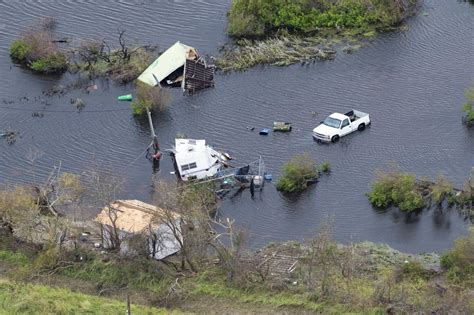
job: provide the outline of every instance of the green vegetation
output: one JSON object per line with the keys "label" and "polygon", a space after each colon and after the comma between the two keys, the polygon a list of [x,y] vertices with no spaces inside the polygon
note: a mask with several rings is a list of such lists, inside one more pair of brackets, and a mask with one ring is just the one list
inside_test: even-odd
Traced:
{"label": "green vegetation", "polygon": [[378,177],[372,185],[372,190],[368,193],[368,197],[373,206],[381,208],[386,208],[393,205],[399,208],[403,211],[410,212],[424,208],[426,205],[423,199],[422,192],[417,184],[416,178],[416,174],[391,171],[386,172],[379,172]]}
{"label": "green vegetation", "polygon": [[378,171],[376,180],[372,184],[372,190],[367,195],[372,206],[385,209],[391,206],[397,207],[401,210],[407,212],[415,211],[433,205],[439,207],[447,207],[456,206],[463,215],[469,220],[474,221],[474,212],[472,206],[471,188],[468,181],[461,190],[455,190],[452,183],[447,180],[444,176],[439,175],[434,183],[425,179],[418,180],[415,174],[401,172],[395,169],[391,169],[387,171]]}
{"label": "green vegetation", "polygon": [[453,188],[453,184],[447,180],[444,176],[440,175],[439,175],[436,181],[430,187],[430,197],[433,203],[438,204],[436,205],[441,205],[443,201],[450,198],[454,193]]}
{"label": "green vegetation", "polygon": [[[68,206],[86,198],[81,197],[81,178],[70,173],[53,175],[49,182],[59,194],[48,194],[48,184],[37,188],[39,193],[20,187],[0,192],[0,306],[12,313],[42,313],[47,304],[49,313],[117,313],[124,305],[125,295],[133,295],[132,301],[141,305],[163,305],[204,313],[228,313],[244,306],[247,313],[297,312],[318,312],[326,314],[355,313],[380,313],[388,311],[395,313],[474,313],[471,293],[473,282],[473,231],[469,237],[458,240],[452,250],[443,256],[442,263],[445,270],[440,269],[440,257],[436,254],[409,255],[401,253],[387,246],[368,243],[342,245],[335,242],[329,225],[321,228],[314,237],[300,243],[273,244],[254,252],[245,248],[245,234],[233,227],[234,220],[215,220],[209,214],[217,205],[213,187],[205,185],[172,186],[162,182],[156,183],[158,203],[164,213],[153,218],[154,223],[165,224],[172,230],[179,229],[183,233],[175,237],[181,247],[180,252],[161,261],[157,261],[149,257],[149,243],[142,242],[150,234],[140,233],[128,239],[129,252],[124,255],[115,250],[98,249],[76,237],[89,230],[91,239],[103,235],[85,222],[74,223],[56,218],[50,210],[51,204],[62,205],[61,200],[68,200]],[[308,154],[301,154],[291,159],[290,178],[305,177],[309,172],[313,175],[331,168],[324,162],[318,167]],[[428,185],[424,181],[416,184],[427,198],[440,199],[448,192],[449,184],[440,176],[436,183]],[[102,180],[96,191],[108,201],[107,193],[116,193],[115,180],[108,185]],[[37,285],[46,285],[77,290],[82,294]],[[134,313],[158,311],[144,307],[136,307]],[[108,300],[83,294],[113,297],[121,301]],[[171,212],[165,209],[172,209],[181,215],[180,220]],[[401,176],[405,184],[408,176]],[[20,296],[13,302],[13,295]],[[24,241],[33,240],[36,245]],[[35,286],[24,282],[35,282]]]}
{"label": "green vegetation", "polygon": [[308,185],[319,177],[319,172],[318,172],[316,163],[312,157],[307,153],[296,155],[289,160],[282,168],[283,174],[279,179],[276,185],[277,190],[289,193],[300,192],[306,189]]}
{"label": "green vegetation", "polygon": [[[310,311],[328,314],[353,313],[381,313],[389,307],[396,313],[435,312],[442,313],[455,310],[460,313],[472,313],[474,306],[469,296],[469,286],[472,286],[473,233],[468,238],[457,241],[452,251],[443,256],[442,263],[447,269],[446,274],[431,268],[438,264],[437,255],[406,255],[386,246],[369,243],[338,245],[331,237],[330,230],[322,229],[316,236],[303,244],[295,243],[269,246],[262,251],[269,257],[276,253],[300,258],[293,273],[282,276],[273,276],[272,271],[258,263],[255,256],[243,253],[236,266],[240,280],[231,279],[223,265],[210,262],[200,266],[202,270],[196,273],[190,273],[172,266],[173,259],[164,264],[147,258],[133,257],[124,258],[110,253],[101,256],[85,251],[61,257],[54,268],[46,262],[58,252],[45,249],[32,258],[7,250],[1,252],[0,263],[10,263],[8,278],[18,278],[18,274],[23,274],[25,280],[35,279],[41,283],[55,283],[81,291],[88,287],[97,288],[97,292],[119,291],[117,297],[131,289],[142,299],[138,302],[148,304],[171,305],[186,307],[186,301],[201,300],[200,311],[206,313],[216,308],[215,303],[225,300],[227,310],[235,310],[241,302],[252,312],[264,306],[285,311],[298,312]],[[49,313],[117,313],[124,310],[125,302],[71,292],[67,290],[0,280],[0,306],[10,313],[42,313],[47,306]],[[132,312],[139,314],[150,312],[157,313],[161,310],[132,305]],[[39,265],[50,266],[45,270]],[[446,276],[450,282],[442,281]]]}
{"label": "green vegetation", "polygon": [[170,278],[165,275],[171,274],[171,270],[165,265],[146,257],[123,257],[117,256],[103,261],[100,257],[89,254],[87,258],[84,257],[81,263],[72,264],[62,269],[58,274],[71,278],[95,282],[103,286],[115,286],[149,290],[158,293],[164,293],[170,284]]}
{"label": "green vegetation", "polygon": [[29,264],[30,263],[30,259],[25,255],[21,253],[17,252],[13,252],[9,250],[0,250],[0,261],[1,261],[18,266],[25,266]]}
{"label": "green vegetation", "polygon": [[325,161],[319,165],[318,170],[321,172],[326,173],[330,172],[331,168],[330,162],[329,161]]}
{"label": "green vegetation", "polygon": [[144,83],[138,82],[136,90],[136,96],[134,100],[131,105],[134,115],[146,115],[147,109],[153,112],[161,112],[165,110],[169,104],[170,98],[169,92],[159,86],[153,87],[148,85]]}
{"label": "green vegetation", "polygon": [[[229,22],[228,31],[229,35],[240,37],[265,36],[279,29],[286,29],[293,31],[306,33],[326,28],[355,28],[367,31],[373,28],[389,28],[401,22],[417,1],[373,0],[364,1],[352,0],[332,1],[324,0],[234,0],[228,15]],[[403,8],[402,3],[407,5],[407,10]]]}
{"label": "green vegetation", "polygon": [[472,227],[468,236],[461,238],[455,241],[453,248],[442,256],[441,261],[442,266],[448,271],[448,278],[455,283],[464,285],[474,290],[474,230]]}
{"label": "green vegetation", "polygon": [[30,28],[23,32],[21,36],[12,43],[10,47],[10,54],[13,59],[35,71],[41,73],[61,73],[67,70],[68,66],[68,62],[65,54],[60,51],[58,46],[53,41],[52,27],[53,24],[45,22]]}
{"label": "green vegetation", "polygon": [[228,15],[228,33],[237,40],[231,44],[223,47],[221,57],[217,59],[216,64],[222,70],[242,70],[260,64],[283,66],[298,63],[308,63],[317,60],[331,60],[335,58],[336,51],[333,45],[341,46],[343,52],[351,53],[361,47],[365,39],[374,37],[380,31],[398,29],[402,21],[414,12],[418,0],[342,0],[338,1],[326,0],[234,0]]}
{"label": "green vegetation", "polygon": [[129,47],[124,37],[125,31],[119,31],[118,39],[119,48],[113,49],[105,42],[91,41],[86,41],[78,48],[76,52],[81,62],[78,66],[78,70],[92,77],[106,77],[118,83],[124,84],[134,81],[149,65],[157,56],[156,47],[149,47],[141,46]]}
{"label": "green vegetation", "polygon": [[[18,283],[0,279],[0,308],[2,314],[125,314],[127,309],[126,302],[120,302],[115,300],[71,292],[70,290],[54,288],[44,286]],[[171,314],[163,309],[135,305],[131,305],[131,310],[132,314]]]}
{"label": "green vegetation", "polygon": [[467,102],[463,104],[462,109],[466,114],[466,115],[463,120],[465,124],[469,127],[473,126],[474,124],[474,112],[473,108],[474,100],[474,87],[470,87],[472,88],[467,89],[465,93],[465,95],[468,100]]}

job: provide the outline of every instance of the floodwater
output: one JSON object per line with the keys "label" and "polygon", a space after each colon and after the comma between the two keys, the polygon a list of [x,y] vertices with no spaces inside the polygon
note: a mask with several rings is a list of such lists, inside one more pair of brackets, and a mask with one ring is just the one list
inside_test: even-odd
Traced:
{"label": "floodwater", "polygon": [[[192,138],[203,138],[216,147],[226,149],[242,164],[263,155],[268,170],[277,178],[283,163],[296,153],[308,152],[318,161],[330,160],[333,172],[297,198],[289,200],[281,196],[271,183],[252,199],[248,191],[222,203],[219,215],[235,218],[237,225],[247,230],[252,245],[258,246],[270,241],[301,240],[314,234],[321,222],[332,222],[337,241],[366,241],[385,242],[398,249],[411,252],[444,250],[460,235],[466,233],[468,224],[456,211],[425,210],[417,215],[408,216],[395,209],[381,211],[373,209],[365,197],[376,169],[385,167],[390,161],[396,161],[401,169],[434,179],[439,173],[443,173],[458,186],[462,186],[474,164],[474,131],[469,131],[461,124],[463,92],[474,78],[474,7],[467,2],[447,0],[425,0],[419,15],[409,20],[408,31],[383,34],[352,55],[339,53],[335,61],[317,62],[309,66],[273,67],[257,67],[248,71],[216,76],[216,87],[193,96],[183,96],[179,90],[172,90],[172,104],[166,112],[154,117],[155,128],[163,148],[170,148],[178,131]],[[76,80],[75,76],[51,77],[39,76],[12,64],[8,54],[9,45],[25,26],[33,24],[42,17],[51,16],[58,19],[58,35],[72,37],[74,43],[91,38],[115,41],[118,27],[127,31],[128,38],[144,43],[158,44],[164,49],[178,40],[195,47],[203,53],[217,55],[219,46],[225,43],[226,12],[231,1],[214,0],[52,1],[0,1],[0,107],[0,130],[10,127],[20,132],[21,137],[11,146],[0,140],[0,184],[10,184],[44,179],[60,160],[63,170],[79,173],[93,164],[103,165],[124,176],[128,187],[122,198],[151,199],[152,168],[148,161],[140,155],[150,142],[148,123],[134,120],[127,104],[116,101],[117,95],[133,92],[129,86],[118,86],[97,80],[98,90],[89,94],[77,89],[64,96],[44,98],[42,92],[58,84],[66,85]],[[342,139],[338,144],[319,145],[312,141],[311,131],[327,114],[351,108],[370,113],[374,125],[365,131]],[[294,122],[293,133],[259,136],[257,129],[271,126],[275,119]],[[171,159],[164,156],[158,176],[173,180]],[[77,113],[69,99],[82,97],[88,103],[83,112]],[[32,117],[33,112],[43,113],[44,117]]]}

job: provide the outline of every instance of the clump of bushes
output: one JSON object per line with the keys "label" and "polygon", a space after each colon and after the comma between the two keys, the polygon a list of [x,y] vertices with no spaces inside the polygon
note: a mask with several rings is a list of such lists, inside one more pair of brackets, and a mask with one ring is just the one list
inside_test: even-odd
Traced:
{"label": "clump of bushes", "polygon": [[153,87],[143,83],[137,83],[136,96],[135,100],[131,103],[132,110],[134,115],[142,115],[147,113],[147,109],[153,112],[161,112],[165,110],[169,104],[170,98],[169,92],[159,86]]}
{"label": "clump of bushes", "polygon": [[135,47],[131,47],[126,40],[124,30],[119,30],[118,39],[118,48],[111,48],[107,42],[103,41],[102,42],[91,40],[83,42],[76,52],[81,62],[78,66],[78,70],[89,75],[91,77],[107,77],[116,82],[125,84],[134,81],[149,65],[157,56],[156,47],[147,47],[143,46]]}
{"label": "clump of bushes", "polygon": [[318,170],[321,172],[326,173],[330,172],[331,168],[330,162],[329,161],[325,161],[319,165]]}
{"label": "clump of bushes", "polygon": [[367,194],[369,199],[373,206],[380,208],[386,208],[393,205],[399,208],[403,211],[410,212],[424,208],[425,204],[422,193],[417,184],[415,174],[392,171],[386,172],[379,172],[376,180],[372,185],[372,190]]}
{"label": "clump of bushes", "polygon": [[400,1],[392,0],[372,0],[362,1],[350,0],[338,1],[316,0],[234,0],[228,14],[229,22],[228,31],[230,35],[240,37],[263,36],[280,29],[285,29],[298,32],[309,32],[325,28],[335,29],[344,28],[357,28],[367,30],[371,27],[387,28],[395,25],[406,17],[417,2],[416,0],[408,0],[406,9]]}
{"label": "clump of bushes", "polygon": [[30,28],[22,33],[20,37],[13,42],[10,47],[10,54],[13,59],[18,62],[37,72],[50,74],[55,73],[61,73],[67,70],[68,66],[68,62],[65,54],[61,52],[59,48],[53,40],[52,31],[54,27],[54,21],[48,20],[50,22],[43,22],[36,26]]}
{"label": "clump of bushes", "polygon": [[452,249],[446,253],[441,258],[441,264],[448,272],[448,278],[455,283],[462,283],[470,288],[474,288],[474,229],[471,228],[469,235],[463,238],[456,240]]}
{"label": "clump of bushes", "polygon": [[307,153],[296,155],[289,160],[283,167],[283,176],[279,178],[279,179],[276,185],[277,190],[289,193],[300,192],[306,189],[310,183],[314,182],[319,176],[317,165],[313,158]]}
{"label": "clump of bushes", "polygon": [[474,87],[470,87],[472,88],[467,89],[465,93],[465,95],[468,100],[468,101],[464,103],[462,107],[462,111],[467,115],[463,118],[463,122],[469,127],[473,126],[474,124],[474,112],[473,108],[474,98]]}
{"label": "clump of bushes", "polygon": [[440,175],[439,175],[436,181],[430,188],[430,197],[432,202],[438,205],[442,205],[441,204],[445,199],[449,199],[453,194],[453,184],[447,180],[444,176]]}
{"label": "clump of bushes", "polygon": [[402,264],[400,269],[402,273],[402,276],[408,279],[415,280],[421,279],[422,280],[426,280],[428,279],[430,275],[430,271],[426,269],[426,267],[421,263],[417,261],[406,261]]}

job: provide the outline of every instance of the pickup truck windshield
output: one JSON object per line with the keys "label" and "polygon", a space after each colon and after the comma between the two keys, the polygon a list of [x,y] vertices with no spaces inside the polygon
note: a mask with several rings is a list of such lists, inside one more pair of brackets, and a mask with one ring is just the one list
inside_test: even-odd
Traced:
{"label": "pickup truck windshield", "polygon": [[337,119],[329,117],[327,117],[323,122],[323,124],[329,126],[329,127],[338,128],[340,127],[341,121]]}

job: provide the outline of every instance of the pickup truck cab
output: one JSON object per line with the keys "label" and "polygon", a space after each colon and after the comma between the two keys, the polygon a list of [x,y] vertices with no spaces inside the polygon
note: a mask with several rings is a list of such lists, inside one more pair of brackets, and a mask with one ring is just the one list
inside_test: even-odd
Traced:
{"label": "pickup truck cab", "polygon": [[313,129],[313,137],[316,141],[321,142],[337,142],[340,138],[357,130],[361,131],[365,129],[366,126],[370,125],[371,121],[370,120],[369,114],[365,113],[356,110],[352,110],[345,114],[338,113],[334,113],[327,117],[320,125]]}

